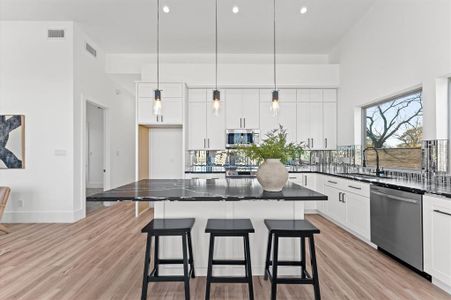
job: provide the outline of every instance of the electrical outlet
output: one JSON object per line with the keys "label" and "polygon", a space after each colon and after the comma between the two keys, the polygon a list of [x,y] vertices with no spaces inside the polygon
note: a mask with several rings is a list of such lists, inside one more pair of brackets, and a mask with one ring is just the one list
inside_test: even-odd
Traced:
{"label": "electrical outlet", "polygon": [[18,200],[17,203],[18,201],[18,206],[19,208],[23,208],[24,206],[24,200]]}

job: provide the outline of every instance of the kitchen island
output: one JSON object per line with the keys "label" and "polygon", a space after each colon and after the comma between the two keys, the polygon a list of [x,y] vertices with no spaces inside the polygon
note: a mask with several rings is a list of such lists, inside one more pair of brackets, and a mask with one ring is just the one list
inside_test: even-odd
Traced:
{"label": "kitchen island", "polygon": [[[87,198],[88,201],[121,201],[125,200],[154,202],[154,218],[184,218],[191,217],[196,219],[192,234],[196,273],[202,276],[206,275],[209,237],[204,231],[206,223],[209,218],[250,218],[255,229],[255,233],[251,235],[251,254],[253,265],[253,274],[258,275],[263,275],[266,246],[268,232],[262,220],[267,219],[304,219],[304,201],[327,201],[327,196],[303,187],[289,181],[282,191],[276,193],[264,191],[256,179],[248,178],[246,179],[233,179],[217,180],[193,179],[189,180],[169,179],[142,180],[118,188],[93,195]],[[243,257],[243,242],[238,238],[218,239],[215,250],[215,258],[239,259]],[[181,257],[181,242],[179,237],[168,237],[160,240],[160,252],[163,258],[172,258]],[[299,259],[299,239],[281,239],[279,254],[281,259],[288,260]],[[214,274],[223,275],[242,275],[244,271],[242,267],[226,266],[217,266]],[[181,266],[162,266],[160,273],[181,273]],[[300,275],[300,268],[290,268],[280,270],[282,274]]]}

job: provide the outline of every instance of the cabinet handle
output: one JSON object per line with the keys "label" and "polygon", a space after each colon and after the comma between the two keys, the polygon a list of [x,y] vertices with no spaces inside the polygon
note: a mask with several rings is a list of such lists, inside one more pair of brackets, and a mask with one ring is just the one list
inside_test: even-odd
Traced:
{"label": "cabinet handle", "polygon": [[346,203],[345,198],[346,193],[342,193],[342,203]]}
{"label": "cabinet handle", "polygon": [[308,138],[307,143],[307,147],[310,148],[310,138]]}
{"label": "cabinet handle", "polygon": [[304,175],[305,182],[305,186],[307,186],[308,182],[307,179],[307,175]]}
{"label": "cabinet handle", "polygon": [[242,128],[242,118],[240,118],[240,128]]}
{"label": "cabinet handle", "polygon": [[311,138],[311,146],[312,144],[311,148],[314,148],[314,140],[315,139]]}
{"label": "cabinet handle", "polygon": [[208,142],[207,147],[210,148],[210,140],[211,139],[207,138],[207,144]]}
{"label": "cabinet handle", "polygon": [[328,180],[328,182],[333,184],[337,184],[337,182],[335,181]]}
{"label": "cabinet handle", "polygon": [[292,177],[289,177],[289,179],[296,179],[298,178],[294,176],[290,176]]}
{"label": "cabinet handle", "polygon": [[327,150],[327,138],[325,138],[325,147]]}
{"label": "cabinet handle", "polygon": [[433,210],[434,212],[445,215],[450,216],[451,216],[451,213],[444,212],[440,210]]}
{"label": "cabinet handle", "polygon": [[159,122],[159,115],[156,116],[156,121]]}
{"label": "cabinet handle", "polygon": [[206,139],[204,137],[203,142],[204,148],[206,148]]}
{"label": "cabinet handle", "polygon": [[341,198],[342,194],[342,192],[339,192],[339,200],[338,198],[339,202],[342,202]]}
{"label": "cabinet handle", "polygon": [[163,120],[163,115],[161,115],[161,122],[165,122]]}
{"label": "cabinet handle", "polygon": [[350,185],[348,185],[348,187],[354,189],[359,190],[363,189],[361,187],[357,187]]}
{"label": "cabinet handle", "polygon": [[243,118],[243,124],[244,124],[243,128],[246,128],[246,118]]}

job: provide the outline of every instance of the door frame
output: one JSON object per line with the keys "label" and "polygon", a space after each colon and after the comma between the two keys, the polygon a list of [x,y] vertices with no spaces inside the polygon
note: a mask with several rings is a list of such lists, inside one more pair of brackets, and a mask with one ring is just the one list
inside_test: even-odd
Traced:
{"label": "door frame", "polygon": [[103,112],[103,148],[104,152],[103,159],[104,172],[103,181],[103,189],[106,190],[110,189],[111,185],[111,149],[110,122],[109,118],[110,114],[109,108],[92,98],[82,96],[82,107],[81,111],[82,115],[81,148],[81,182],[80,189],[82,213],[83,214],[82,218],[86,218],[86,198],[87,160],[88,159],[87,152],[87,148],[88,144],[87,139],[87,105],[90,104],[101,108]]}

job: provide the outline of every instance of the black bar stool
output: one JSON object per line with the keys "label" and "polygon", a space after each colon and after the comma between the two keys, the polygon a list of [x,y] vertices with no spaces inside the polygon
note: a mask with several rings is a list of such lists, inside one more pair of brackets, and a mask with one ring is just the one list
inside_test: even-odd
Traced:
{"label": "black bar stool", "polygon": [[[189,283],[190,277],[195,278],[194,263],[193,258],[191,236],[191,230],[196,219],[190,218],[188,219],[154,219],[142,229],[142,233],[147,233],[147,237],[144,267],[144,272],[141,299],[147,299],[147,291],[149,282],[169,282],[180,281],[184,282],[185,292],[185,299],[190,299],[190,292]],[[181,236],[182,238],[183,259],[159,259],[159,236]],[[183,264],[184,274],[183,276],[163,276],[159,275],[159,264]],[[149,272],[151,245],[152,236],[154,239],[154,267],[150,274]],[[190,270],[188,270],[188,265],[190,265]]]}
{"label": "black bar stool", "polygon": [[[277,284],[312,284],[314,287],[315,300],[321,299],[320,294],[320,290],[317,267],[314,239],[314,234],[320,233],[320,230],[318,229],[309,222],[305,220],[264,220],[264,222],[269,231],[265,268],[265,274],[264,279],[267,280],[269,276],[271,283],[271,299],[274,300],[277,298]],[[278,252],[279,238],[300,238],[301,244],[301,261],[278,261]],[[301,266],[301,278],[282,278],[278,277],[278,266]],[[306,269],[305,252],[305,238],[309,238],[311,264],[312,270],[312,275],[309,274]],[[270,258],[272,244],[274,238],[273,255],[272,261]],[[272,264],[272,275],[269,269]]]}
{"label": "black bar stool", "polygon": [[[209,219],[205,231],[206,233],[210,233],[210,240],[206,290],[205,299],[210,299],[210,289],[211,283],[248,283],[249,293],[249,299],[254,300],[252,277],[249,237],[249,233],[254,233],[255,231],[250,219]],[[217,260],[213,258],[215,237],[243,237],[244,245],[244,260]],[[224,277],[212,276],[213,265],[241,265],[245,266],[245,277]]]}

